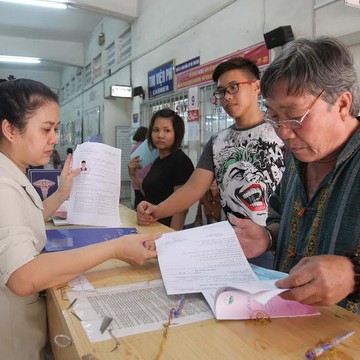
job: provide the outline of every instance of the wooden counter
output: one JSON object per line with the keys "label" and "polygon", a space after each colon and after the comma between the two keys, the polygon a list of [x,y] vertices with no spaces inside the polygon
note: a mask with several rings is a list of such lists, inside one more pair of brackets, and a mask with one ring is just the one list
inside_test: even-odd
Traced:
{"label": "wooden counter", "polygon": [[[356,334],[336,347],[337,355],[328,354],[321,357],[322,360],[330,359],[360,359],[359,351],[360,345],[360,317],[336,306],[320,308],[321,316],[275,319],[262,325],[253,321],[218,321],[214,319],[170,328],[161,359],[168,360],[242,359],[260,360],[281,359],[305,359],[305,352],[320,341],[328,340],[351,329],[356,330]],[[115,344],[114,340],[93,343],[89,342],[80,322],[67,309],[69,302],[61,289],[54,288],[49,290],[47,300],[50,338],[55,360],[68,360],[157,359],[163,336],[161,330],[125,337],[118,339],[121,344],[116,351],[111,352]],[[156,279],[162,277],[156,260],[142,267],[134,267],[116,260],[110,260],[86,273],[88,280],[96,287],[104,287]],[[172,230],[158,223],[147,227],[136,226],[136,213],[120,205],[122,227],[137,227],[139,233],[167,232]],[[53,341],[54,335],[63,334],[72,338],[72,344],[66,348],[59,348]],[[65,291],[71,290],[68,286]]]}

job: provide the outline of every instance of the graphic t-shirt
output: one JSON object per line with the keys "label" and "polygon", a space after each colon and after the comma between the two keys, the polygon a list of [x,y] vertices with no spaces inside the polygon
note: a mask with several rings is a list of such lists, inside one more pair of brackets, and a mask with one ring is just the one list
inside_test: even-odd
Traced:
{"label": "graphic t-shirt", "polygon": [[237,217],[250,219],[259,224],[264,226],[267,218],[269,197],[281,179],[285,167],[284,162],[285,146],[281,140],[276,134],[271,126],[263,122],[252,127],[244,129],[239,129],[234,125],[212,136],[206,145],[198,163],[197,167],[214,172],[219,188],[221,199],[221,203],[226,215],[232,213]]}

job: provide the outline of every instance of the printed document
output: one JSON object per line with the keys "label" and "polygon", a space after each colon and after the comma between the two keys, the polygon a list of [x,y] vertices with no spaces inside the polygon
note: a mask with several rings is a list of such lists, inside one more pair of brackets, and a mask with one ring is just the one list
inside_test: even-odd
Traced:
{"label": "printed document", "polygon": [[119,211],[121,168],[121,150],[101,143],[90,142],[86,142],[78,145],[73,155],[72,168],[81,168],[81,173],[74,178],[73,186],[67,206],[67,223],[74,224],[98,226],[119,227],[120,223]]}
{"label": "printed document", "polygon": [[160,239],[156,240],[156,245],[159,263],[166,290],[169,295],[176,294],[193,293],[216,289],[220,287],[229,286],[256,281],[257,277],[251,268],[242,250],[233,228],[227,221],[221,222],[185,230],[163,234]]}
{"label": "printed document", "polygon": [[[77,299],[72,308],[82,325],[90,341],[96,342],[111,339],[110,333],[106,331],[101,335],[100,328],[103,320],[105,316],[112,318],[109,328],[115,337],[120,337],[162,329],[168,320],[169,314],[171,309],[176,309],[179,303],[181,297],[177,295],[169,296],[166,294],[163,283],[160,279],[151,281],[111,287],[99,288],[93,291],[68,292],[69,300]],[[171,327],[203,320],[212,319],[213,315],[207,303],[201,294],[191,294],[185,296],[179,316],[174,318]]]}
{"label": "printed document", "polygon": [[276,287],[275,283],[277,279],[288,275],[276,271],[257,268],[255,273],[245,257],[234,230],[228,222],[224,221],[196,228],[164,234],[156,242],[159,263],[163,280],[168,294],[180,294],[202,292],[209,304],[214,314],[217,319],[252,319],[255,313],[261,312],[271,317],[282,317],[314,315],[319,313],[315,307],[301,304],[294,301],[287,301],[278,296],[282,292],[287,290]]}

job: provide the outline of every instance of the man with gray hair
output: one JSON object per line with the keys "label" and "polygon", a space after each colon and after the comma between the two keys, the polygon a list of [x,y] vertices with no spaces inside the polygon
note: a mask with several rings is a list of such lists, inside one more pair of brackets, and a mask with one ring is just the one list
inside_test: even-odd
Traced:
{"label": "man with gray hair", "polygon": [[360,99],[358,82],[351,55],[343,45],[333,38],[322,37],[314,40],[300,39],[288,43],[279,55],[267,69],[261,81],[261,91],[266,101],[265,121],[273,126],[279,137],[283,140],[290,152],[283,178],[269,201],[269,215],[267,219],[267,231],[262,227],[248,220],[233,218],[232,221],[246,256],[252,258],[266,251],[270,246],[275,253],[275,269],[290,273],[289,277],[278,281],[277,286],[291,289],[280,295],[286,299],[299,301],[306,304],[321,305],[337,304],[359,314],[360,290],[360,201],[360,152],[359,105]]}

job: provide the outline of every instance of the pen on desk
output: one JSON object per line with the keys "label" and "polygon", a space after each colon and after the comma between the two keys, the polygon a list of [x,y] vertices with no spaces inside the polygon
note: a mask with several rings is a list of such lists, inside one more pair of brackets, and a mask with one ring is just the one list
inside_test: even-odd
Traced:
{"label": "pen on desk", "polygon": [[70,304],[67,309],[69,310],[71,307],[72,309],[72,307],[75,303],[77,300],[77,298],[75,298]]}
{"label": "pen on desk", "polygon": [[185,295],[182,295],[180,298],[178,305],[174,312],[174,316],[177,318],[179,316],[180,312],[183,307],[185,300]]}
{"label": "pen on desk", "polygon": [[71,314],[73,314],[79,321],[83,321],[82,320],[75,312],[71,311],[70,310]]}
{"label": "pen on desk", "polygon": [[307,359],[314,359],[321,355],[325,352],[329,350],[339,343],[343,341],[353,335],[356,332],[353,330],[351,330],[345,333],[326,343],[320,345],[314,348],[307,351],[305,355]]}

